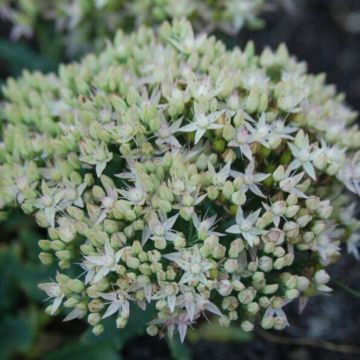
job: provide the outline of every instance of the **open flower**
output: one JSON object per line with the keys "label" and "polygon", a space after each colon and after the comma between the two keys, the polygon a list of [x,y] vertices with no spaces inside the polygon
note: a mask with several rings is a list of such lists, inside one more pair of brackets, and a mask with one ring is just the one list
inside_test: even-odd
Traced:
{"label": "open flower", "polygon": [[196,112],[194,118],[196,119],[191,123],[180,128],[178,131],[183,132],[195,132],[195,144],[197,144],[204,135],[207,130],[211,130],[223,128],[223,124],[217,124],[216,122],[220,116],[225,112],[223,111],[217,111],[206,115],[202,112]]}
{"label": "open flower", "polygon": [[225,230],[226,232],[232,234],[241,234],[248,243],[250,247],[254,245],[254,240],[259,237],[258,236],[266,233],[266,231],[256,228],[255,224],[260,214],[261,208],[245,217],[242,209],[240,206],[237,208],[236,219],[235,217],[236,224],[231,226]]}
{"label": "open flower", "polygon": [[199,283],[207,284],[208,281],[207,276],[208,271],[214,267],[214,264],[210,260],[203,258],[197,246],[192,247],[192,248],[184,250],[180,252],[163,255],[165,259],[175,262],[184,272],[180,280],[179,284],[188,284],[190,285]]}
{"label": "open flower", "polygon": [[109,305],[106,311],[103,315],[102,318],[104,319],[118,312],[120,317],[121,316],[125,318],[129,317],[130,311],[130,306],[128,296],[126,292],[119,290],[108,293],[102,293],[101,292],[100,297],[108,302],[104,303]]}
{"label": "open flower", "polygon": [[230,171],[230,174],[234,177],[241,177],[244,181],[244,190],[249,190],[256,195],[265,198],[265,196],[258,186],[258,184],[270,176],[270,174],[260,173],[255,173],[255,165],[254,161],[250,161],[244,173],[233,170]]}
{"label": "open flower", "polygon": [[53,301],[49,309],[50,309],[50,315],[54,315],[60,306],[65,296],[61,289],[61,287],[58,283],[54,282],[50,282],[52,283],[47,283],[39,284],[39,288],[45,292],[48,296],[48,299],[53,299]]}
{"label": "open flower", "polygon": [[115,271],[121,257],[123,250],[115,251],[108,240],[105,240],[103,254],[84,256],[85,260],[82,264],[82,267],[87,271],[87,276],[85,282],[97,282],[107,275],[110,271]]}

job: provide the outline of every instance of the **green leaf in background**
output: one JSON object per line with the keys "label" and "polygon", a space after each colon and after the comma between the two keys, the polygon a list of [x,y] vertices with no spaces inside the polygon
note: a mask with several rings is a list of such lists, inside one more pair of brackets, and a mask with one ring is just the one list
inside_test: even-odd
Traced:
{"label": "green leaf in background", "polygon": [[4,64],[7,70],[11,75],[15,76],[19,75],[24,68],[31,70],[41,70],[46,72],[56,69],[56,62],[50,58],[37,53],[33,50],[25,43],[20,42],[16,42],[16,43],[6,39],[0,39],[0,62]]}
{"label": "green leaf in background", "polygon": [[34,335],[32,324],[30,318],[24,314],[18,314],[15,316],[8,316],[4,318],[0,321],[0,359],[8,359],[11,354],[18,354],[26,352],[31,346],[33,341]]}
{"label": "green leaf in background", "polygon": [[179,336],[175,336],[171,339],[167,338],[167,344],[168,346],[173,359],[176,360],[191,360],[192,358],[190,348],[185,344],[187,343],[181,343]]}
{"label": "green leaf in background", "polygon": [[51,354],[45,356],[43,360],[70,360],[74,359],[79,360],[121,360],[121,355],[113,348],[108,344],[104,344],[100,342],[92,344],[86,344],[79,342],[81,343],[73,343],[69,345],[63,346],[60,350],[56,351]]}
{"label": "green leaf in background", "polygon": [[16,285],[16,273],[19,268],[19,262],[18,255],[14,246],[10,247],[3,244],[0,248],[0,309],[0,313],[5,310],[6,311],[14,305],[14,298],[18,292]]}
{"label": "green leaf in background", "polygon": [[244,332],[240,327],[235,325],[227,327],[223,327],[217,324],[211,323],[205,323],[194,330],[191,329],[188,333],[187,338],[190,342],[197,342],[202,340],[209,341],[219,342],[223,343],[230,342],[237,342],[241,343],[248,342],[253,340],[253,334],[248,332]]}

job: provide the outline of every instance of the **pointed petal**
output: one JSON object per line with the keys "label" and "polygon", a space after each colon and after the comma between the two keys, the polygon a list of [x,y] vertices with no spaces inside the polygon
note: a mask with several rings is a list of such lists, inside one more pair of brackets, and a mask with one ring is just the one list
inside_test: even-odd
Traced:
{"label": "pointed petal", "polygon": [[240,234],[241,232],[241,230],[240,230],[238,225],[234,225],[230,226],[228,229],[224,230],[228,233],[235,234]]}
{"label": "pointed petal", "polygon": [[112,315],[118,311],[120,310],[121,306],[120,302],[116,301],[115,301],[111,303],[107,310],[102,317],[104,319]]}

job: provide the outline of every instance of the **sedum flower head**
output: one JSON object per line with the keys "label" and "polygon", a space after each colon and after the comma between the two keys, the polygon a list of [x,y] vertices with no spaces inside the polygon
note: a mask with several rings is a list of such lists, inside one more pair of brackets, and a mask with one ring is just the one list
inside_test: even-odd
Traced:
{"label": "sedum flower head", "polygon": [[[265,0],[227,0],[219,2],[213,2],[198,0],[93,0],[82,1],[60,0],[50,2],[46,0],[29,0],[16,4],[11,0],[0,0],[0,16],[10,21],[13,25],[11,36],[14,40],[23,37],[31,37],[41,31],[37,24],[44,20],[52,22],[55,30],[61,37],[62,43],[67,49],[70,54],[82,52],[104,45],[107,36],[113,36],[118,28],[130,31],[137,28],[141,25],[158,26],[162,21],[183,18],[191,19],[197,29],[210,31],[218,29],[230,34],[235,34],[245,26],[256,29],[263,26],[263,21],[258,17],[265,8]],[[176,38],[172,39],[173,44],[177,44],[185,51],[190,51],[201,44],[201,38],[195,38],[188,33],[186,40],[180,43]]]}
{"label": "sedum flower head", "polygon": [[[25,213],[34,215],[38,224],[48,230],[48,239],[38,241],[41,248],[40,258],[45,264],[58,263],[58,272],[55,281],[40,285],[50,299],[49,313],[54,314],[64,307],[71,310],[66,320],[85,317],[98,335],[103,329],[102,319],[112,317],[120,329],[125,326],[135,306],[145,311],[150,303],[155,305],[157,315],[147,328],[151,335],[179,332],[183,340],[188,327],[210,312],[225,327],[238,318],[244,329],[251,331],[256,321],[265,328],[281,329],[288,325],[285,312],[287,304],[299,298],[302,305],[310,295],[330,291],[326,267],[340,258],[341,243],[347,242],[348,250],[358,256],[359,222],[355,217],[348,190],[359,194],[359,164],[360,132],[354,123],[356,116],[344,103],[333,87],[324,84],[324,77],[307,74],[305,63],[299,63],[281,46],[275,51],[268,49],[255,56],[252,45],[227,51],[223,43],[212,37],[203,36],[200,41],[187,21],[175,21],[172,25],[165,23],[155,32],[145,28],[126,36],[120,31],[100,54],[87,56],[79,62],[61,66],[57,74],[24,73],[18,80],[9,79],[3,90],[0,188],[1,210],[19,205]],[[71,278],[63,274],[69,267],[76,278]],[[341,136],[335,136],[341,126]]]}

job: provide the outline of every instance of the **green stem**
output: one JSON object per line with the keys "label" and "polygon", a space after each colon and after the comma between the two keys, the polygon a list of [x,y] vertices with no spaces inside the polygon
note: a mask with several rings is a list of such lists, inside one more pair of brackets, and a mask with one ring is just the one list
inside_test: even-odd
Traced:
{"label": "green stem", "polygon": [[345,284],[338,280],[334,279],[332,281],[333,285],[334,284],[346,291],[346,292],[350,294],[356,298],[360,299],[360,291],[355,290],[351,288]]}

